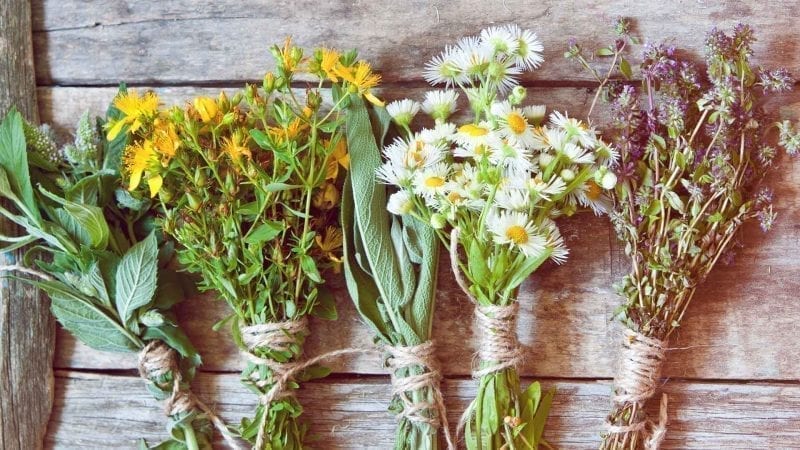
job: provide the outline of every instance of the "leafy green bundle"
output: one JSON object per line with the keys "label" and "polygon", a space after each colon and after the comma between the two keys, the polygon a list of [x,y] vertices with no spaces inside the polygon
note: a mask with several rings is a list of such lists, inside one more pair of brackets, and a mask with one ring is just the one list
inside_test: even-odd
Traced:
{"label": "leafy green bundle", "polygon": [[[37,276],[38,279],[23,279],[50,295],[52,312],[61,325],[82,342],[97,350],[119,352],[140,352],[140,372],[152,394],[159,400],[166,400],[166,412],[170,417],[170,439],[154,448],[163,449],[210,449],[213,430],[206,414],[201,411],[191,393],[186,390],[201,359],[178,325],[170,308],[185,297],[183,280],[167,267],[173,252],[169,242],[158,242],[148,202],[136,202],[126,191],[119,189],[119,165],[125,137],[107,143],[100,136],[101,121],[94,122],[87,113],[81,118],[75,141],[59,152],[49,133],[26,123],[18,112],[11,110],[0,126],[0,195],[9,201],[10,208],[0,207],[0,214],[21,227],[25,234],[18,236],[0,236],[0,240],[8,243],[3,252],[28,246],[22,265],[5,268]],[[113,118],[118,112],[112,107],[108,114]]]}
{"label": "leafy green bundle", "polygon": [[387,188],[375,181],[375,173],[382,161],[376,137],[382,141],[388,130],[390,118],[385,109],[377,107],[371,119],[364,101],[357,99],[350,103],[346,122],[348,142],[351,158],[351,169],[344,188],[342,207],[345,254],[345,273],[350,294],[362,318],[375,333],[377,342],[385,348],[388,354],[387,362],[392,374],[394,396],[390,410],[400,418],[395,438],[395,449],[415,449],[426,450],[439,448],[437,429],[443,428],[449,446],[453,449],[439,387],[440,377],[431,341],[439,248],[435,232],[417,219],[410,217],[393,217],[386,210]]}

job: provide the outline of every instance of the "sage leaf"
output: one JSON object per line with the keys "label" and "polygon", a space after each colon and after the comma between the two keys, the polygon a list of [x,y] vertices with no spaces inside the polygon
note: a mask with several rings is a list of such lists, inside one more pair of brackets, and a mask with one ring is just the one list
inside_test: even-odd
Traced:
{"label": "sage leaf", "polygon": [[4,171],[12,192],[19,198],[20,203],[25,206],[31,219],[38,222],[41,218],[38,211],[31,182],[27,156],[27,150],[23,126],[23,119],[21,115],[16,109],[12,108],[0,124],[0,166]]}

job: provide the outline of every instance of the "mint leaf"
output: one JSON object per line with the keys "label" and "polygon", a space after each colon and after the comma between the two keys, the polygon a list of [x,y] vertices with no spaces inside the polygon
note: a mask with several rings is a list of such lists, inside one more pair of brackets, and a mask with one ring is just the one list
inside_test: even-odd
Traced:
{"label": "mint leaf", "polygon": [[157,283],[157,258],[158,250],[155,236],[152,232],[147,238],[133,246],[123,257],[116,270],[115,297],[116,307],[124,324],[131,319],[135,310],[152,302]]}

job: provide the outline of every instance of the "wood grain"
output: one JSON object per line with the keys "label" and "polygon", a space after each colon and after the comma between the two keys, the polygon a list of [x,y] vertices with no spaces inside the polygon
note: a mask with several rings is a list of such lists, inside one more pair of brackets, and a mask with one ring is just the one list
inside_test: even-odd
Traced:
{"label": "wood grain", "polygon": [[534,73],[525,76],[524,82],[578,80],[587,81],[591,78],[576,64],[562,60],[569,38],[575,38],[589,50],[613,42],[610,24],[613,18],[624,14],[639,17],[637,31],[651,41],[674,40],[689,50],[701,52],[705,34],[714,26],[730,29],[737,22],[746,21],[755,27],[759,41],[754,48],[759,61],[767,65],[778,64],[800,69],[800,53],[797,48],[799,33],[794,18],[800,15],[800,4],[790,0],[712,2],[685,0],[671,2],[620,0],[600,2],[582,2],[506,0],[449,2],[421,0],[401,2],[390,0],[345,2],[229,0],[213,2],[141,0],[136,2],[94,1],[89,8],[83,0],[48,1],[36,1],[36,30],[35,34],[37,79],[39,84],[82,85],[115,84],[119,82],[169,84],[204,83],[232,80],[259,79],[272,65],[267,46],[282,42],[287,35],[293,35],[298,43],[307,47],[326,45],[347,49],[354,48],[383,72],[386,81],[420,81],[423,65],[433,56],[462,36],[478,33],[485,26],[513,22],[537,32],[545,47],[545,65]]}
{"label": "wood grain", "polygon": [[[794,257],[800,249],[800,212],[797,187],[800,176],[799,163],[785,160],[771,181],[776,190],[777,227],[766,236],[755,227],[746,227],[743,236],[746,244],[734,266],[720,266],[697,295],[683,328],[678,332],[665,371],[666,376],[684,378],[791,380],[800,378],[800,349],[793,344],[775,345],[794,335],[800,310],[792,293],[800,290],[800,261]],[[609,319],[618,302],[611,286],[628,267],[604,218],[585,215],[565,221],[564,232],[572,252],[568,263],[560,267],[552,265],[542,269],[525,285],[521,300],[520,339],[530,347],[523,371],[528,376],[597,378],[612,377],[616,350],[616,327]],[[447,375],[468,375],[474,349],[471,309],[455,284],[446,264],[441,264],[438,321],[434,335]],[[236,371],[242,363],[227,334],[207,331],[225,312],[223,305],[208,298],[183,304],[180,317],[191,338],[202,349],[206,370]],[[39,88],[42,117],[64,131],[72,125],[85,108],[100,115],[116,91],[112,88]],[[312,335],[305,350],[312,355],[332,349],[371,342],[371,335],[359,322],[340,280],[331,280],[336,284],[341,315],[339,322],[314,321]],[[105,354],[89,351],[63,333],[55,364],[59,368],[133,368],[136,361],[123,355]],[[556,104],[578,116],[587,109],[592,93],[580,88],[533,88],[530,93],[531,101]],[[360,357],[331,365],[337,373],[382,374],[378,358]],[[179,103],[197,94],[213,95],[217,88],[158,88],[165,104]],[[781,99],[788,115],[800,110],[800,95]],[[404,89],[401,95],[419,96],[419,89]]]}
{"label": "wood grain", "polygon": [[[0,282],[0,448],[11,450],[24,450],[41,447],[52,405],[53,391],[52,361],[54,352],[55,328],[49,312],[49,303],[40,295],[38,290],[18,280],[3,278]],[[3,0],[0,4],[0,73],[0,118],[4,117],[11,107],[15,107],[29,120],[37,123],[38,111],[36,102],[31,33],[31,16],[30,3],[26,0]],[[0,265],[15,264],[22,259],[22,251],[0,254]],[[0,222],[0,234],[11,236],[19,235],[18,227],[3,218]]]}
{"label": "wood grain", "polygon": [[[744,449],[769,448],[780,449],[797,448],[799,443],[796,432],[800,427],[800,385],[779,383],[743,384],[673,382],[664,387],[670,398],[669,431],[663,449],[710,449],[729,448]],[[48,433],[47,446],[53,449],[80,449],[134,448],[135,441],[141,437],[155,443],[165,435],[160,407],[143,388],[138,378],[129,376],[101,376],[68,371],[57,371],[57,398],[53,415],[59,425]],[[335,449],[391,449],[395,421],[386,411],[390,388],[387,378],[341,379],[305,383],[298,396],[306,409],[312,435],[318,438],[316,448]],[[545,383],[545,388],[554,387],[558,390],[545,435],[549,442],[561,450],[596,448],[608,404],[609,382],[559,380]],[[228,423],[234,423],[249,412],[255,403],[252,394],[241,387],[235,375],[202,373],[193,384],[193,391],[213,406]],[[444,388],[451,424],[456,423],[460,414],[474,394],[475,386],[473,380],[451,379],[445,382]]]}

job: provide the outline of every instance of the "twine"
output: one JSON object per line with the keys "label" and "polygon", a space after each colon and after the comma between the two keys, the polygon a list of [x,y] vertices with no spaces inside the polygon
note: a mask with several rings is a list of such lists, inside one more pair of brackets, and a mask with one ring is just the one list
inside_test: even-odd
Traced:
{"label": "twine", "polygon": [[152,340],[139,353],[139,363],[138,368],[140,377],[146,380],[153,381],[164,375],[172,374],[173,382],[171,394],[165,401],[164,411],[167,416],[172,416],[183,413],[189,413],[196,409],[200,410],[212,423],[221,434],[228,445],[232,448],[238,450],[242,448],[233,437],[224,421],[218,416],[204,403],[190,391],[181,388],[182,377],[178,362],[178,356],[176,351],[160,340]]}
{"label": "twine", "polygon": [[[630,329],[626,329],[622,347],[618,371],[614,382],[616,387],[613,397],[614,403],[621,406],[628,404],[636,404],[640,407],[657,392],[659,381],[667,347],[667,343],[644,335]],[[642,419],[627,425],[616,425],[606,422],[606,431],[611,434],[623,434],[631,432],[643,432],[648,425],[652,426],[651,435],[646,442],[646,449],[651,450],[657,450],[664,438],[666,433],[668,398],[663,393],[660,405],[659,422],[654,424],[646,419]]]}
{"label": "twine", "polygon": [[[425,423],[437,429],[442,427],[448,450],[452,450],[456,448],[450,433],[443,396],[440,387],[442,376],[438,362],[435,356],[435,346],[431,340],[419,345],[406,347],[400,346],[388,346],[384,348],[388,354],[387,367],[390,371],[393,396],[397,396],[403,402],[403,409],[398,415],[398,419],[404,418],[413,423]],[[429,389],[433,397],[433,403],[422,401],[414,403],[409,397],[408,393],[424,389]],[[396,373],[402,369],[408,369],[409,375],[399,377]],[[413,367],[423,368],[423,373],[419,374],[410,373]],[[432,410],[434,414],[425,414]]]}
{"label": "twine", "polygon": [[[256,385],[262,388],[271,384],[271,388],[258,399],[262,405],[268,405],[277,400],[294,396],[289,384],[299,374],[305,370],[323,361],[347,355],[373,353],[377,351],[373,348],[346,348],[325,353],[304,361],[281,363],[268,358],[259,357],[255,352],[260,349],[269,349],[277,351],[289,351],[293,345],[298,346],[302,344],[302,340],[309,332],[307,319],[304,317],[300,319],[281,322],[274,322],[241,327],[240,331],[247,350],[244,354],[252,363],[268,366],[273,373],[270,380],[262,380],[256,381]],[[265,424],[269,414],[265,413],[262,417],[261,425],[256,440],[256,448],[260,449],[265,447],[266,438],[265,433]]]}

